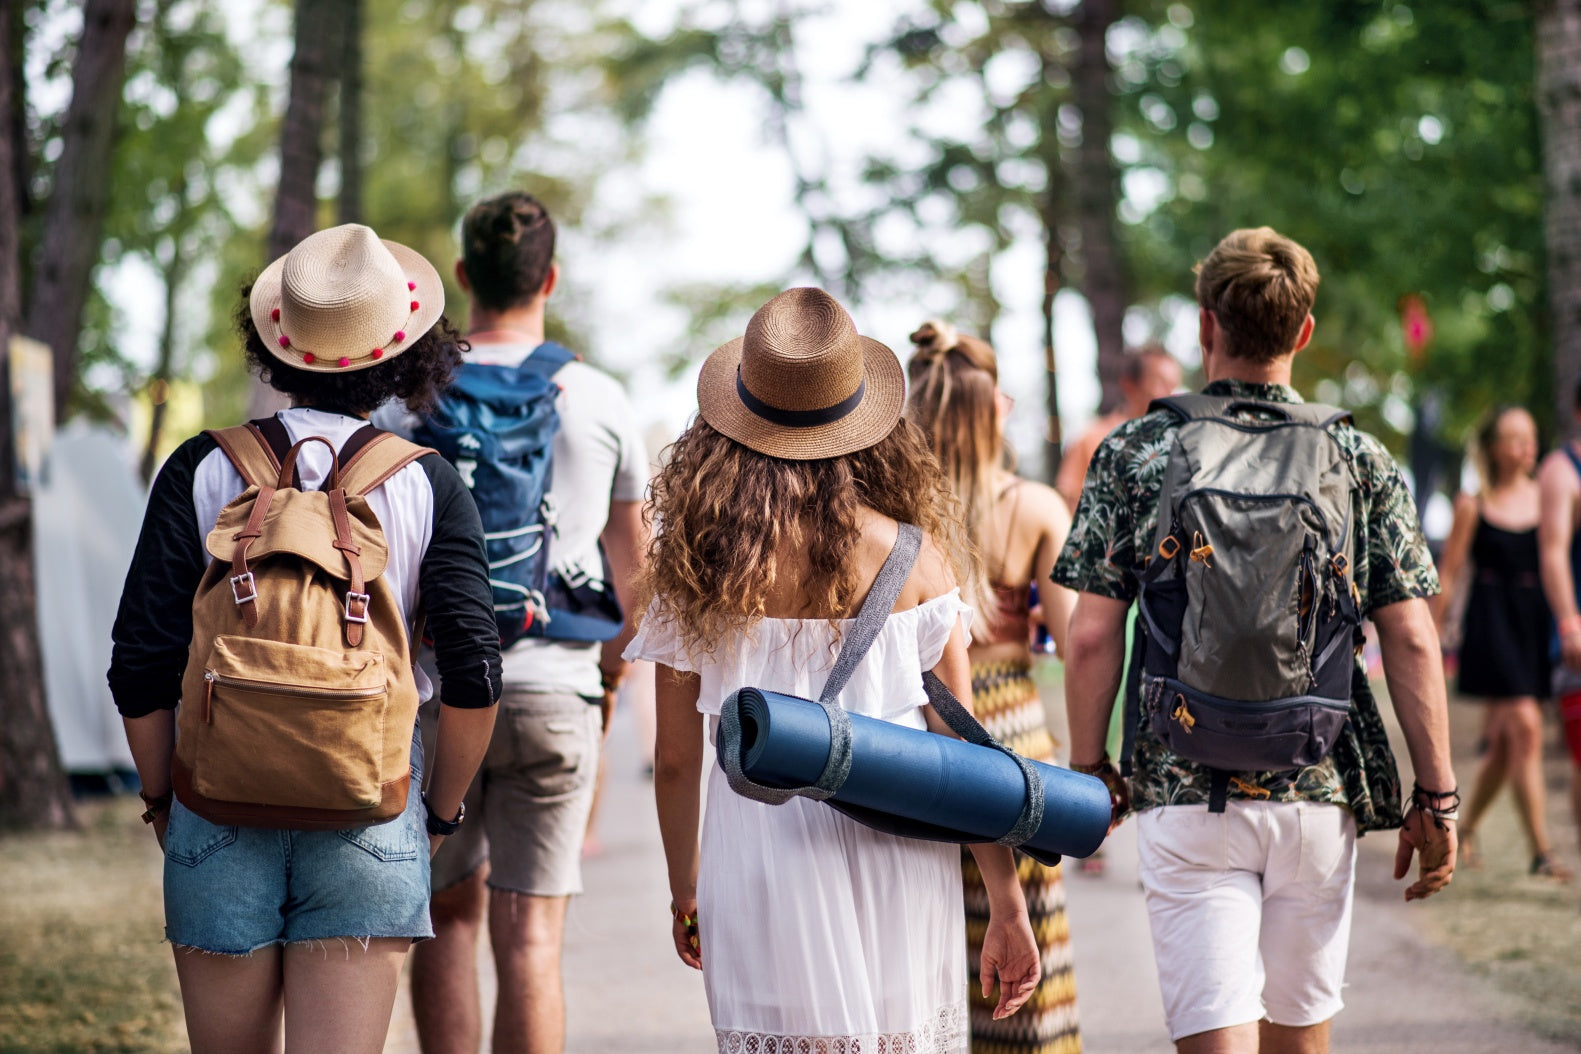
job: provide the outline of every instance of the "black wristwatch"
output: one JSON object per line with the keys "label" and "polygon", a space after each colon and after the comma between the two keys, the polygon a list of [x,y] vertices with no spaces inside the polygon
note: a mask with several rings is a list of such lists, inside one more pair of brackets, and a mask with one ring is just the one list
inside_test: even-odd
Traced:
{"label": "black wristwatch", "polygon": [[436,815],[424,794],[421,799],[426,813],[426,828],[429,835],[448,836],[454,834],[461,826],[466,814],[466,808],[464,800],[460,805],[454,819],[446,820]]}

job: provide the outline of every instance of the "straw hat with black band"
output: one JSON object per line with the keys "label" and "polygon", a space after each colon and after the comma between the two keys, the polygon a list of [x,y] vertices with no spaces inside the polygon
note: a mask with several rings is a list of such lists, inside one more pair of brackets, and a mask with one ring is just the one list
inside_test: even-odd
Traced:
{"label": "straw hat with black band", "polygon": [[875,445],[892,431],[902,414],[905,392],[904,371],[896,355],[885,345],[859,334],[847,311],[822,289],[803,287],[779,293],[752,316],[744,334],[715,350],[704,363],[698,382],[699,411],[704,420],[716,430],[762,454],[794,461],[837,457]]}
{"label": "straw hat with black band", "polygon": [[379,239],[369,227],[348,223],[312,234],[263,270],[252,287],[250,302],[251,317],[267,347],[278,360],[303,371],[332,373],[362,370],[393,358],[424,336],[444,313],[444,289],[437,270],[418,252],[396,242]]}

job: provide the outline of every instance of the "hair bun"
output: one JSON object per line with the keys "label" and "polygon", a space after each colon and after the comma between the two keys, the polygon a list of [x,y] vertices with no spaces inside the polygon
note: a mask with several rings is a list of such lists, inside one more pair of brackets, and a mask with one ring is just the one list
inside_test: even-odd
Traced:
{"label": "hair bun", "polygon": [[931,319],[924,322],[909,338],[919,354],[930,357],[943,356],[956,347],[959,341],[957,330],[949,322],[938,319]]}

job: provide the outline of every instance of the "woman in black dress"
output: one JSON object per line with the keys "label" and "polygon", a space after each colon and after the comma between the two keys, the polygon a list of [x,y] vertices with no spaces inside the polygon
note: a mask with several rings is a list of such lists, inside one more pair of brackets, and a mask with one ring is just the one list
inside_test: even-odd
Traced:
{"label": "woman in black dress", "polygon": [[1511,784],[1533,857],[1531,874],[1566,879],[1570,874],[1554,860],[1546,827],[1542,767],[1543,718],[1538,699],[1549,691],[1551,629],[1549,611],[1539,582],[1536,531],[1539,516],[1538,487],[1533,475],[1539,449],[1535,423],[1528,411],[1516,405],[1491,410],[1478,430],[1474,450],[1482,486],[1479,494],[1458,496],[1452,529],[1444,548],[1440,570],[1445,591],[1433,602],[1442,633],[1454,593],[1469,588],[1459,642],[1459,694],[1485,704],[1484,753],[1460,828],[1463,856],[1474,863],[1476,826],[1506,781]]}

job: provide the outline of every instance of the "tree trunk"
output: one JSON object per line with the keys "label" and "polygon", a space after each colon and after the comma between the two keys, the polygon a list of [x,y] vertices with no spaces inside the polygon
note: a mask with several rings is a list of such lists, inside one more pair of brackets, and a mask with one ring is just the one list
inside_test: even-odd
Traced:
{"label": "tree trunk", "polygon": [[1540,113],[1544,152],[1548,295],[1550,303],[1555,376],[1556,426],[1565,434],[1575,431],[1574,393],[1581,374],[1581,0],[1546,0],[1537,7],[1536,39],[1537,55],[1537,99]]}
{"label": "tree trunk", "polygon": [[362,0],[344,0],[342,66],[339,89],[339,155],[341,178],[337,214],[339,223],[361,223],[363,173],[361,160],[363,83],[362,62]]}
{"label": "tree trunk", "polygon": [[77,345],[92,272],[99,258],[103,224],[108,209],[111,152],[125,71],[127,37],[135,21],[133,0],[86,0],[82,38],[73,65],[73,93],[62,131],[62,152],[57,163],[29,295],[26,332],[53,348],[55,409],[57,422],[68,418],[79,358]]}
{"label": "tree trunk", "polygon": [[178,296],[186,274],[187,264],[184,236],[192,221],[188,196],[189,187],[184,176],[179,176],[174,189],[177,202],[177,214],[170,226],[172,251],[164,276],[165,294],[164,313],[157,362],[150,387],[152,398],[150,428],[146,448],[140,464],[140,472],[145,485],[153,480],[169,398],[169,386],[173,373],[176,336],[175,318],[178,307]]}
{"label": "tree trunk", "polygon": [[[325,104],[329,87],[336,79],[344,15],[335,0],[298,0],[296,7],[294,55],[290,67],[289,99],[281,128],[281,160],[275,211],[266,251],[266,264],[280,257],[316,230],[318,203],[316,184],[323,156]],[[253,385],[249,417],[263,417],[287,405],[283,396],[259,382]]]}
{"label": "tree trunk", "polygon": [[1062,427],[1060,415],[1055,337],[1055,301],[1061,285],[1062,253],[1057,225],[1057,215],[1052,203],[1053,191],[1051,186],[1043,212],[1045,251],[1044,291],[1042,301],[1042,310],[1046,380],[1046,423],[1043,462],[1043,479],[1052,487],[1062,461]]}
{"label": "tree trunk", "polygon": [[9,17],[0,17],[0,672],[0,827],[60,828],[73,824],[73,811],[45,699],[36,614],[30,502],[15,495],[14,460],[7,349],[20,321],[20,243],[16,155],[25,146],[15,138],[19,124],[12,119],[17,100],[12,65],[16,57],[11,38],[16,25]]}
{"label": "tree trunk", "polygon": [[1081,236],[1082,292],[1091,308],[1096,336],[1098,376],[1102,387],[1101,410],[1108,411],[1120,403],[1119,383],[1124,353],[1123,321],[1128,299],[1117,233],[1118,180],[1110,150],[1112,131],[1110,69],[1106,48],[1106,33],[1117,17],[1118,0],[1083,0],[1076,21],[1079,43],[1076,66],[1072,73],[1074,102],[1081,115],[1081,141],[1076,153],[1073,175],[1076,216]]}

